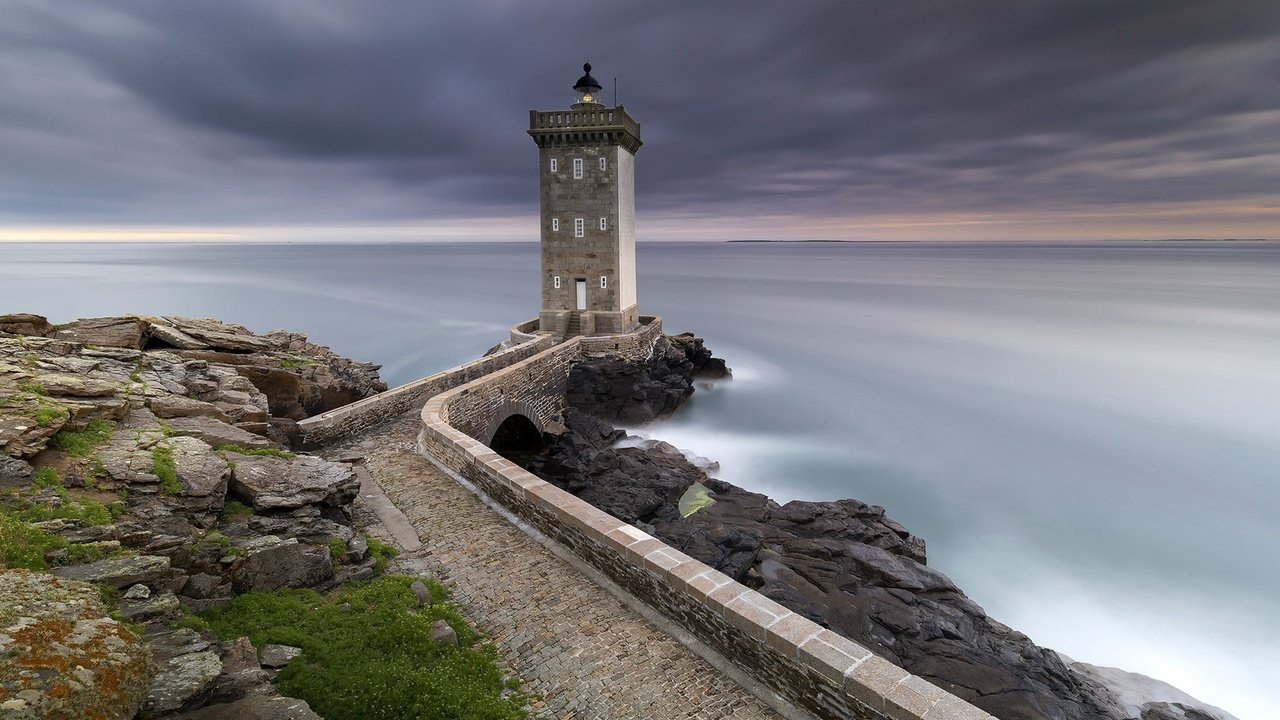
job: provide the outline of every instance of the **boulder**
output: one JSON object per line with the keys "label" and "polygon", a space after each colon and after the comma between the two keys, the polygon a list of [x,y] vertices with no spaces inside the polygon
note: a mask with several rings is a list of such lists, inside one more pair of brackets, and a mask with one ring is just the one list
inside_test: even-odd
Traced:
{"label": "boulder", "polygon": [[51,573],[60,578],[100,583],[118,588],[122,588],[138,583],[154,586],[166,575],[170,568],[170,558],[162,556],[137,555],[110,558],[87,564],[55,568]]}
{"label": "boulder", "polygon": [[158,671],[154,677],[142,709],[138,716],[139,720],[150,720],[184,708],[198,705],[203,698],[212,691],[214,683],[222,671],[222,664],[218,653],[212,650],[201,650],[158,660]]}
{"label": "boulder", "polygon": [[327,546],[301,544],[294,538],[284,540],[274,536],[268,536],[251,542],[245,546],[244,553],[231,568],[233,587],[237,593],[274,589],[284,587],[308,587],[316,585],[333,576],[332,560]]}
{"label": "boulder", "polygon": [[210,705],[188,713],[173,716],[172,720],[322,720],[303,700],[281,696],[271,691],[252,693],[230,703]]}
{"label": "boulder", "polygon": [[255,648],[247,637],[242,637],[221,644],[222,674],[217,680],[210,698],[210,703],[228,703],[242,698],[251,693],[264,688],[269,682],[269,675],[260,666]]}
{"label": "boulder", "polygon": [[0,635],[5,649],[0,655],[0,697],[5,698],[2,715],[7,718],[101,718],[111,720],[127,720],[135,715],[146,695],[152,665],[148,646],[117,621],[105,616],[98,588],[88,583],[56,579],[44,573],[10,570],[0,572]]}
{"label": "boulder", "polygon": [[0,487],[6,486],[13,487],[22,487],[30,484],[34,475],[34,470],[31,465],[22,460],[0,453]]}
{"label": "boulder", "polygon": [[275,350],[277,346],[272,340],[255,335],[243,326],[226,323],[213,319],[203,319],[167,316],[163,319],[179,332],[188,337],[204,342],[208,347],[236,352],[258,352]]}
{"label": "boulder", "polygon": [[193,437],[172,437],[162,443],[172,450],[176,474],[182,486],[182,495],[191,498],[204,498],[209,501],[200,505],[199,510],[214,506],[221,508],[226,492],[230,475],[230,465],[205,442]]}
{"label": "boulder", "polygon": [[231,490],[239,499],[257,510],[290,509],[310,505],[342,506],[354,500],[359,488],[359,480],[352,468],[312,456],[299,456],[291,460],[268,456],[250,456],[228,452],[226,458],[235,464],[230,486]]}
{"label": "boulder", "polygon": [[409,588],[417,600],[420,607],[428,606],[432,605],[432,599],[431,591],[424,584],[419,581],[414,581]]}
{"label": "boulder", "polygon": [[459,643],[456,632],[451,628],[445,620],[437,620],[432,625],[431,634],[431,638],[434,642],[458,647]]}
{"label": "boulder", "polygon": [[51,337],[82,344],[133,349],[141,349],[143,345],[143,337],[148,324],[139,318],[134,317],[81,318],[52,330]]}
{"label": "boulder", "polygon": [[297,647],[279,644],[265,644],[261,650],[261,666],[268,668],[283,668],[303,653],[302,649]]}
{"label": "boulder", "polygon": [[205,416],[171,418],[167,423],[176,433],[197,438],[210,446],[217,447],[225,445],[234,445],[249,449],[274,448],[275,444],[266,438],[214,418]]}
{"label": "boulder", "polygon": [[164,395],[149,400],[148,404],[151,411],[156,417],[166,419],[200,417],[206,417],[225,422],[230,420],[229,416],[221,410],[210,403],[178,395]]}
{"label": "boulder", "polygon": [[0,333],[7,333],[26,336],[44,336],[54,329],[44,316],[27,313],[11,313],[9,314],[0,314]]}
{"label": "boulder", "polygon": [[210,347],[207,343],[197,339],[175,328],[159,322],[152,322],[146,334],[155,342],[149,342],[148,345],[154,345],[158,343],[163,346],[169,346],[180,349],[204,349]]}

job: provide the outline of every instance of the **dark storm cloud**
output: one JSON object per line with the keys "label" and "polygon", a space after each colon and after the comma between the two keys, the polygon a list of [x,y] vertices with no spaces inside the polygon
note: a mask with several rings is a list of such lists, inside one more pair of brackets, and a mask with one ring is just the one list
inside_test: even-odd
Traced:
{"label": "dark storm cloud", "polygon": [[23,222],[111,221],[216,223],[372,221],[523,214],[534,211],[533,146],[524,133],[528,108],[566,107],[581,58],[590,55],[610,101],[616,76],[622,101],[644,125],[639,204],[645,212],[845,215],[869,212],[1047,210],[1191,200],[1276,203],[1280,130],[1280,2],[1146,0],[835,2],[452,3],[390,2],[50,2],[12,0],[4,5],[0,41],[0,220]]}

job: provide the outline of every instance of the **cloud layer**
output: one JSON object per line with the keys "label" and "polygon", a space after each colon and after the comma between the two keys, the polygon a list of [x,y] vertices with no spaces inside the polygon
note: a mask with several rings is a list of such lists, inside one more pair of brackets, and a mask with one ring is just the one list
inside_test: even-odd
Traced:
{"label": "cloud layer", "polygon": [[638,162],[639,210],[656,236],[733,234],[746,221],[777,236],[886,237],[1052,236],[1161,235],[1183,227],[1205,235],[1280,234],[1280,43],[1280,4],[1267,0],[1010,3],[998,1],[625,3],[409,2],[350,3],[334,0],[192,3],[5,0],[0,39],[0,226],[37,226],[468,226],[517,235],[536,210],[535,149],[525,134],[528,108],[567,107],[582,58],[590,56],[602,81],[642,123],[646,143]]}

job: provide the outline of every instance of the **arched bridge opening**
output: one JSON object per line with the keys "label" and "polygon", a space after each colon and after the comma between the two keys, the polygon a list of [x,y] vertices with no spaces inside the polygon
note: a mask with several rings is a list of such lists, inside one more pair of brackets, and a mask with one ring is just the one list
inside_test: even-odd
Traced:
{"label": "arched bridge opening", "polygon": [[546,446],[542,431],[528,416],[514,412],[499,424],[494,433],[489,445],[498,454],[522,467],[527,466],[529,460],[543,451]]}

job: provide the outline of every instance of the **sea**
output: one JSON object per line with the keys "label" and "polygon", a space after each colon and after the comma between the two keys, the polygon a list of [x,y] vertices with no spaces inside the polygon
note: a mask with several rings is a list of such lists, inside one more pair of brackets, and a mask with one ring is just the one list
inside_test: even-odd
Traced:
{"label": "sea", "polygon": [[[1164,680],[1245,720],[1273,718],[1280,660],[1280,242],[1050,242],[1046,243],[641,243],[637,247],[641,312],[663,316],[667,332],[695,332],[733,368],[733,380],[704,384],[675,419],[632,430],[719,462],[718,477],[782,501],[853,498],[878,505],[928,543],[929,564],[947,574],[993,617],[1080,661],[1123,668]],[[508,326],[537,315],[539,251],[535,243],[351,244],[0,244],[0,312],[33,311],[56,321],[129,313],[215,317],[260,331],[289,328],[350,357],[382,363],[383,378],[394,386],[475,358],[505,337]]]}

